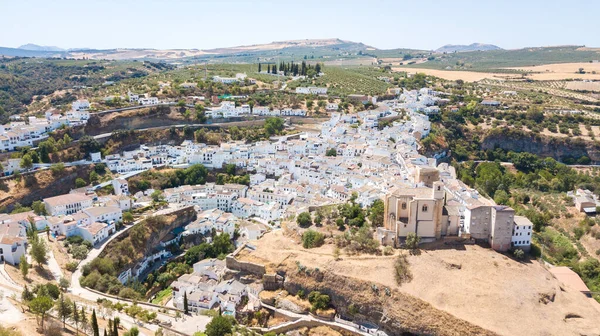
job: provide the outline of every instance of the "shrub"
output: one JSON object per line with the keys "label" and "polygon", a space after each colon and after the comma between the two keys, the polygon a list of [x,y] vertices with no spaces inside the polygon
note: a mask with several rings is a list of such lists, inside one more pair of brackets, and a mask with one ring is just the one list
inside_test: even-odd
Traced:
{"label": "shrub", "polygon": [[73,258],[80,260],[82,260],[86,258],[88,254],[88,249],[86,246],[82,245],[76,245],[78,246],[73,246],[70,251],[73,256]]}
{"label": "shrub", "polygon": [[310,213],[306,212],[304,212],[299,214],[296,220],[297,224],[301,227],[306,228],[304,227],[309,227],[312,223],[312,219]]}
{"label": "shrub", "polygon": [[525,257],[525,253],[522,249],[518,248],[513,251],[513,256],[518,260],[523,260]]}
{"label": "shrub", "polygon": [[138,299],[140,298],[140,294],[133,289],[128,287],[124,287],[119,291],[118,296],[121,297],[131,299]]}
{"label": "shrub", "polygon": [[303,234],[302,239],[303,247],[306,248],[313,248],[322,246],[324,242],[324,236],[322,233],[312,230],[308,230]]}
{"label": "shrub", "polygon": [[65,266],[68,271],[73,272],[77,269],[78,263],[76,262],[70,262],[65,265],[67,266]]}
{"label": "shrub", "polygon": [[414,233],[412,232],[410,233],[408,233],[405,243],[406,248],[412,250],[416,250],[418,247],[421,238]]}
{"label": "shrub", "polygon": [[394,249],[390,246],[385,246],[383,250],[383,254],[387,256],[395,254],[394,253]]}
{"label": "shrub", "polygon": [[394,264],[394,271],[395,279],[398,285],[412,281],[412,273],[410,272],[409,265],[407,258],[405,254],[400,254],[396,260]]}
{"label": "shrub", "polygon": [[329,306],[330,298],[327,294],[322,294],[318,291],[313,291],[309,294],[308,299],[312,306],[311,305],[311,310],[316,311],[314,310],[322,309],[320,310],[325,309]]}

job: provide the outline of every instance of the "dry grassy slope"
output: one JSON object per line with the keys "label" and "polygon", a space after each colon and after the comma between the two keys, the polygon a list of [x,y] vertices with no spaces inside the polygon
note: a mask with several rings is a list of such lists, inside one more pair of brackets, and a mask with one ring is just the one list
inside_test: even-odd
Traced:
{"label": "dry grassy slope", "polygon": [[10,210],[13,205],[18,202],[24,205],[28,205],[34,201],[67,193],[71,190],[75,188],[75,180],[79,177],[88,180],[93,166],[84,166],[66,167],[63,173],[55,177],[50,170],[46,170],[38,171],[32,174],[23,175],[20,183],[13,179],[7,179],[0,182],[0,207],[6,207]]}
{"label": "dry grassy slope", "polygon": [[[306,293],[315,290],[329,295],[332,303],[336,308],[337,312],[347,316],[352,316],[348,311],[349,304],[353,304],[360,311],[353,317],[358,321],[363,320],[378,323],[389,335],[403,335],[407,333],[423,335],[496,335],[496,334],[468,322],[461,320],[446,312],[435,308],[427,302],[401,292],[396,289],[391,289],[391,296],[386,295],[381,286],[377,294],[372,288],[372,283],[342,276],[328,271],[313,273],[310,276],[296,271],[294,263],[290,261],[285,266],[286,274],[285,289],[294,294],[300,289],[304,289]],[[321,273],[322,277],[316,275]]]}
{"label": "dry grassy slope", "polygon": [[[392,311],[403,310],[402,314],[391,312],[398,321],[389,323],[402,323],[425,330],[444,312],[468,322],[465,326],[475,325],[500,335],[575,335],[600,333],[600,312],[594,308],[586,297],[563,287],[543,266],[536,262],[520,263],[489,249],[477,246],[467,246],[450,249],[442,244],[417,256],[408,256],[413,278],[411,282],[398,287],[394,279],[393,257],[363,255],[359,256],[343,256],[338,262],[333,259],[333,246],[327,244],[317,249],[305,250],[298,243],[298,238],[285,236],[280,230],[266,234],[259,240],[255,251],[240,253],[239,259],[264,263],[270,272],[283,267],[293,279],[296,271],[295,260],[312,269],[317,268],[328,274],[335,275],[337,280],[329,282],[329,288],[340,288],[344,294],[366,303],[370,300],[383,300],[372,296],[370,286],[364,287],[363,282],[377,284],[378,288],[388,287],[400,293],[394,296],[402,299],[386,302],[384,308]],[[554,295],[554,301],[546,304],[539,301],[543,295]],[[349,298],[346,302],[338,301],[337,309],[342,309],[352,302]],[[456,331],[453,325],[463,325],[455,321],[444,328]],[[567,314],[576,314],[582,318],[566,319]],[[379,315],[375,314],[372,322],[378,322]],[[439,330],[440,335],[447,331]]]}

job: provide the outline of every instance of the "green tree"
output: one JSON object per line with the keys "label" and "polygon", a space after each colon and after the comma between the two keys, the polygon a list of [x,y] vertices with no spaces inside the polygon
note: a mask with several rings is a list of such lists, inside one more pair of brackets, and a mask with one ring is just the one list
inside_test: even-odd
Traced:
{"label": "green tree", "polygon": [[94,336],[100,336],[99,332],[99,328],[97,320],[95,308],[93,311],[91,319],[91,323],[92,331]]}
{"label": "green tree", "polygon": [[113,336],[118,336],[118,328],[120,323],[120,319],[119,317],[115,317],[113,321]]}
{"label": "green tree", "polygon": [[89,177],[89,179],[91,184],[97,184],[97,183],[99,180],[99,176],[97,172],[93,171],[91,171]]}
{"label": "green tree", "polygon": [[411,232],[407,234],[405,244],[406,248],[411,250],[415,250],[417,249],[420,242],[421,238],[414,233],[415,232]]}
{"label": "green tree", "polygon": [[34,201],[31,206],[32,210],[38,215],[47,215],[47,211],[43,202],[38,200],[36,201]]}
{"label": "green tree", "polygon": [[20,167],[26,169],[31,169],[33,165],[33,161],[31,156],[28,154],[26,154],[21,158]]}
{"label": "green tree", "polygon": [[59,287],[64,291],[66,291],[70,285],[70,284],[69,280],[63,277],[62,276],[59,280]]}
{"label": "green tree", "polygon": [[133,214],[129,211],[127,211],[123,213],[123,222],[126,223],[130,223],[134,221]]}
{"label": "green tree", "polygon": [[82,329],[85,330],[88,328],[88,323],[89,321],[84,307],[82,305],[79,315],[80,321]]}
{"label": "green tree", "polygon": [[76,332],[78,335],[80,317],[77,306],[75,302],[73,302],[72,313],[72,317],[76,327]]}
{"label": "green tree", "polygon": [[162,191],[158,190],[155,190],[151,195],[153,202],[158,203],[163,202],[165,199],[163,195]]}
{"label": "green tree", "polygon": [[233,328],[233,324],[232,319],[221,315],[220,315],[213,318],[206,326],[205,332],[207,336],[224,336],[232,333]]}
{"label": "green tree", "polygon": [[183,300],[184,308],[184,312],[185,314],[189,314],[189,309],[187,296],[187,292],[184,291],[184,302]]}
{"label": "green tree", "polygon": [[328,148],[326,152],[326,156],[334,157],[337,156],[337,150],[334,148]]}
{"label": "green tree", "polygon": [[65,170],[65,166],[64,163],[60,162],[62,163],[58,163],[51,165],[50,169],[51,169],[52,174],[56,176],[61,174]]}
{"label": "green tree", "polygon": [[38,239],[35,240],[31,242],[31,249],[30,253],[34,261],[36,261],[40,267],[47,261],[47,247],[44,240]]}
{"label": "green tree", "polygon": [[81,178],[77,178],[75,181],[75,184],[76,188],[81,188],[87,186],[88,184],[85,180]]}
{"label": "green tree", "polygon": [[324,236],[322,233],[312,230],[308,230],[303,233],[302,238],[302,243],[304,248],[313,248],[322,246],[324,242]]}
{"label": "green tree", "polygon": [[502,190],[497,190],[499,191],[496,191],[494,196],[494,200],[497,204],[506,205],[507,205],[510,197],[506,191]]}
{"label": "green tree", "polygon": [[21,298],[25,303],[30,301],[34,299],[35,296],[34,295],[29,289],[27,285],[26,284],[21,294]]}
{"label": "green tree", "polygon": [[268,136],[273,136],[271,135],[279,134],[284,128],[284,121],[282,118],[274,117],[270,117],[265,120],[264,129]]}
{"label": "green tree", "polygon": [[29,308],[35,315],[39,315],[41,318],[41,329],[44,330],[44,320],[48,311],[53,308],[53,302],[51,298],[47,296],[39,296],[39,295],[29,302]]}
{"label": "green tree", "polygon": [[29,268],[30,266],[26,259],[25,255],[20,256],[19,267],[24,279],[26,279],[28,274]]}
{"label": "green tree", "polygon": [[383,226],[384,218],[384,204],[382,200],[380,199],[376,199],[372,204],[370,208],[369,215],[369,219],[373,227],[379,227]]}
{"label": "green tree", "polygon": [[139,334],[140,333],[138,328],[134,326],[130,330],[123,334],[123,336],[138,336]]}
{"label": "green tree", "polygon": [[65,328],[66,324],[66,319],[70,318],[72,316],[73,312],[74,303],[67,297],[66,299],[62,293],[60,297],[56,302],[55,305],[55,311],[57,312],[58,318],[62,320],[63,324],[63,329]]}
{"label": "green tree", "polygon": [[309,294],[308,299],[311,304],[311,308],[313,311],[326,309],[329,306],[330,298],[327,294],[322,294],[318,291],[313,291]]}
{"label": "green tree", "polygon": [[312,221],[311,216],[309,212],[302,212],[304,213],[300,213],[297,218],[296,221],[299,226],[304,228],[309,227],[312,223]]}

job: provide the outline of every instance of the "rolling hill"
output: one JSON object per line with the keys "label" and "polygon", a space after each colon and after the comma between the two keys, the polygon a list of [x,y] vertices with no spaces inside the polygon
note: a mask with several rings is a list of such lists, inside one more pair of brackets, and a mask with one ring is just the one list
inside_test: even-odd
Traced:
{"label": "rolling hill", "polygon": [[445,45],[435,50],[436,52],[441,53],[462,52],[479,51],[502,50],[504,50],[496,45],[488,44],[477,43],[473,43],[469,45],[450,45],[452,44]]}
{"label": "rolling hill", "polygon": [[153,60],[208,59],[230,60],[234,56],[236,61],[244,61],[248,56],[252,60],[262,57],[269,57],[274,54],[284,58],[288,55],[331,56],[350,54],[357,54],[361,51],[377,49],[361,43],[331,38],[329,39],[313,39],[278,41],[269,43],[211,49],[206,50],[194,49],[160,49],[142,48],[138,49],[126,48],[100,50],[91,48],[87,49],[82,48],[65,50],[55,47],[45,47],[32,44],[28,44],[17,48],[10,48],[0,47],[0,55],[27,57],[57,57],[124,60],[136,59]]}

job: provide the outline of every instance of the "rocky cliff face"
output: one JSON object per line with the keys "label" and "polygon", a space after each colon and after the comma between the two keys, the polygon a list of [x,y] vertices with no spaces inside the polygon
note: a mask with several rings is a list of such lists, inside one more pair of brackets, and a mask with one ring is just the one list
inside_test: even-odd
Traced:
{"label": "rocky cliff face", "polygon": [[563,160],[566,158],[572,158],[577,159],[583,156],[589,157],[593,163],[600,163],[600,147],[597,143],[580,139],[551,137],[543,136],[521,131],[511,130],[495,130],[486,134],[481,143],[482,150],[500,148],[507,151],[523,152],[527,152],[546,157],[552,157],[557,160]]}
{"label": "rocky cliff face", "polygon": [[496,335],[494,333],[467,322],[435,308],[424,301],[393,289],[385,288],[379,288],[371,283],[341,276],[325,271],[299,272],[292,266],[286,269],[286,278],[284,287],[289,293],[294,294],[301,289],[306,293],[317,290],[330,296],[331,302],[338,314],[347,318],[351,318],[356,322],[371,322],[377,324],[390,335]]}

